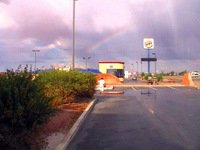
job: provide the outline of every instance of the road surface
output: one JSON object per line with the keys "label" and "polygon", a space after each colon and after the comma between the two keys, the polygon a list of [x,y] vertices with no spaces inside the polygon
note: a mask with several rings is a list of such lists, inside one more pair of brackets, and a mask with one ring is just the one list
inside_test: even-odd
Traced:
{"label": "road surface", "polygon": [[192,88],[177,88],[170,87],[166,88],[126,88],[122,89],[126,93],[123,95],[99,95],[96,97],[100,100],[98,102],[84,124],[70,144],[67,150],[200,150],[200,90]]}

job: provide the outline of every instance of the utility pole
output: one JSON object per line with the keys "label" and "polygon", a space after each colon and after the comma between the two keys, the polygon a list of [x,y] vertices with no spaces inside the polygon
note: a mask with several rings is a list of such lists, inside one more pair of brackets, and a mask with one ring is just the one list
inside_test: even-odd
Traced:
{"label": "utility pole", "polygon": [[78,0],[73,0],[73,46],[72,59],[72,70],[76,69],[75,68],[75,2]]}
{"label": "utility pole", "polygon": [[35,53],[35,66],[34,71],[38,70],[37,69],[36,62],[37,62],[36,57],[36,53],[41,51],[39,50],[33,50],[31,51]]}

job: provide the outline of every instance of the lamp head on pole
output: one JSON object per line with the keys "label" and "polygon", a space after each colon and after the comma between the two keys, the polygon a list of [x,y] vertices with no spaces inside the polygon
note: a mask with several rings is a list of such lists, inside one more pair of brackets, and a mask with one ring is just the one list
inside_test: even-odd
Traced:
{"label": "lamp head on pole", "polygon": [[32,52],[40,52],[40,50],[32,50]]}

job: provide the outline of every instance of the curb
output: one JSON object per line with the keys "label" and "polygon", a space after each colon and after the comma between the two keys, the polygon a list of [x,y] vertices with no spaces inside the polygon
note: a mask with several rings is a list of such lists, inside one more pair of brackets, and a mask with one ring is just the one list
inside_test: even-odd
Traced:
{"label": "curb", "polygon": [[124,94],[124,91],[102,91],[104,92],[100,92],[100,94],[107,95],[115,95]]}
{"label": "curb", "polygon": [[195,85],[194,86],[190,86],[192,87],[199,90],[200,88],[199,86]]}
{"label": "curb", "polygon": [[68,134],[64,137],[63,142],[58,145],[55,149],[56,150],[66,150],[66,149],[72,140],[75,136],[81,126],[84,122],[89,113],[91,112],[95,105],[97,101],[97,99],[95,99],[90,102],[90,103],[81,115],[77,120],[70,130],[69,130]]}
{"label": "curb", "polygon": [[125,85],[121,84],[123,85],[112,85],[115,87],[155,87],[159,88],[160,87],[166,87],[170,86],[177,87],[185,87],[188,85],[176,84],[167,84],[161,85],[163,84],[155,85],[150,85],[136,84],[123,84]]}

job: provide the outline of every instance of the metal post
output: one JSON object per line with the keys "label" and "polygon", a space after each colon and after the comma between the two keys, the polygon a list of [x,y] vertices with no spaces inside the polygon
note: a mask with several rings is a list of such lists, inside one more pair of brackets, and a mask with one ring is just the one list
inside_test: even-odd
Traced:
{"label": "metal post", "polygon": [[35,66],[34,70],[36,71],[36,51],[35,54]]}
{"label": "metal post", "polygon": [[85,70],[87,67],[87,61],[85,57],[82,58],[85,60]]}
{"label": "metal post", "polygon": [[141,75],[142,73],[142,60],[141,62]]}
{"label": "metal post", "polygon": [[[157,66],[157,59],[155,62],[155,69],[154,73],[156,74]],[[155,59],[156,59],[156,53],[151,53],[153,54]]]}
{"label": "metal post", "polygon": [[85,67],[86,71],[88,68],[87,65],[88,67],[87,63],[88,65],[88,60],[92,57],[83,57],[83,58],[85,61]]}
{"label": "metal post", "polygon": [[155,59],[156,57],[155,66],[155,75],[157,72],[157,57],[155,52]]}
{"label": "metal post", "polygon": [[85,68],[87,71],[87,59],[85,59]]}
{"label": "metal post", "polygon": [[36,58],[36,53],[41,51],[39,50],[33,50],[31,51],[35,53],[35,64],[34,71],[38,70],[37,69],[36,62],[37,61]]}
{"label": "metal post", "polygon": [[75,68],[75,2],[78,0],[73,0],[73,47],[72,60],[72,70],[76,69]]}
{"label": "metal post", "polygon": [[148,62],[147,60],[148,66],[148,74],[150,74],[150,59],[149,61],[150,57],[150,49],[148,49]]}
{"label": "metal post", "polygon": [[137,67],[137,75],[138,73],[138,61],[136,61]]}
{"label": "metal post", "polygon": [[131,71],[132,69],[132,75],[134,71],[134,64],[130,64],[132,65]]}

